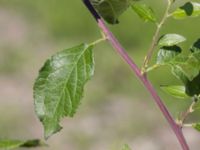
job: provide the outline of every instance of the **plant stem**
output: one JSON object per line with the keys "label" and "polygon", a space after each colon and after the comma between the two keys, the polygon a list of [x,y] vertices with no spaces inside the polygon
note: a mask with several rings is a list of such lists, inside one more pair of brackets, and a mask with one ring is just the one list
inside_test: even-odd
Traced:
{"label": "plant stem", "polygon": [[189,148],[184,137],[181,129],[175,122],[171,115],[162,101],[155,90],[152,85],[148,80],[146,76],[141,74],[141,70],[139,68],[130,57],[125,50],[118,41],[112,33],[107,27],[104,22],[96,11],[91,4],[89,0],[83,0],[84,3],[88,9],[97,21],[99,27],[107,37],[108,40],[117,52],[124,60],[130,67],[134,72],[138,78],[143,84],[152,96],[154,100],[158,106],[161,111],[173,130],[183,150],[189,150]]}
{"label": "plant stem", "polygon": [[156,47],[160,32],[161,29],[169,16],[169,12],[172,2],[170,0],[166,1],[168,2],[167,7],[165,11],[164,15],[161,20],[160,23],[157,24],[157,28],[153,37],[150,47],[147,52],[147,56],[146,54],[143,65],[141,70],[143,75],[145,72],[146,74],[146,69],[148,68],[148,64],[151,59],[151,58],[153,54],[153,52],[155,48]]}
{"label": "plant stem", "polygon": [[156,64],[150,67],[146,68],[146,73],[158,68],[163,65],[161,64]]}
{"label": "plant stem", "polygon": [[106,40],[108,38],[105,37],[103,37],[91,43],[90,45],[96,45]]}
{"label": "plant stem", "polygon": [[183,126],[184,128],[184,123],[188,116],[193,112],[194,112],[193,106],[194,107],[197,101],[196,102],[195,98],[187,110],[183,113],[182,114],[179,120],[178,119],[178,123],[182,129]]}

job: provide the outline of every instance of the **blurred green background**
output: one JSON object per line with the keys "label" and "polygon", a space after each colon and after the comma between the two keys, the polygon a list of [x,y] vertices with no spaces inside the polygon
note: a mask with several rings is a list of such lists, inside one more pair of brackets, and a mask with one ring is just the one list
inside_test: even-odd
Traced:
{"label": "blurred green background", "polygon": [[[22,139],[43,138],[43,131],[42,126],[35,115],[34,110],[32,94],[32,86],[40,68],[43,64],[45,60],[57,51],[85,42],[90,43],[101,37],[100,32],[94,20],[89,13],[80,0],[17,0],[0,0],[0,138],[17,139]],[[170,128],[153,101],[151,97],[127,66],[115,52],[107,42],[98,45],[95,49],[96,70],[93,78],[86,86],[84,97],[77,113],[74,118],[67,118],[62,121],[63,130],[48,140],[49,147],[43,148],[38,148],[38,150],[118,150],[125,143],[129,144],[133,150],[179,150],[180,148],[176,139]],[[145,53],[149,46],[155,29],[154,25],[150,23],[143,23],[130,8],[127,12],[120,17],[120,24],[113,26],[109,26],[122,44],[133,58],[137,64],[141,66]],[[169,68],[166,67],[150,73],[149,77],[173,115],[175,117],[190,104],[190,101],[176,100],[165,94],[159,89],[159,85],[172,84],[180,84],[169,72]],[[185,20],[180,21],[169,19],[162,30],[162,34],[167,33],[176,33],[184,35],[189,40],[181,45],[187,53],[189,47],[196,39],[200,37],[200,18],[190,18]],[[191,146],[191,150],[199,150],[200,144],[200,134],[192,129],[185,129],[184,133],[188,141]],[[155,10],[158,17],[162,15],[167,2],[158,0],[154,1],[144,0],[144,2],[152,6]],[[179,5],[183,4],[186,0],[177,0],[174,8]],[[197,114],[187,122],[200,119]]]}

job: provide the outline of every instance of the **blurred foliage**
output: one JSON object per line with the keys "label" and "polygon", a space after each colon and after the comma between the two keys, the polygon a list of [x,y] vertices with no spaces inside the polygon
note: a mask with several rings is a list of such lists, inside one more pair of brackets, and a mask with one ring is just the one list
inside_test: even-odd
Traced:
{"label": "blurred foliage", "polygon": [[5,72],[3,73],[11,74],[15,72],[18,72],[21,68],[21,67],[25,60],[26,56],[23,56],[23,54],[17,50],[13,51],[14,47],[13,49],[8,48],[4,48],[7,50],[2,54],[1,52],[0,59],[0,72]]}

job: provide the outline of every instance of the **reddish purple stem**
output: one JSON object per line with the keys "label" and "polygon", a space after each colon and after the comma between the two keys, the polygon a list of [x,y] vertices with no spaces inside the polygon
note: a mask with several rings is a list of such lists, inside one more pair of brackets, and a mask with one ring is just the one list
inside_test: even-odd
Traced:
{"label": "reddish purple stem", "polygon": [[146,75],[142,75],[141,72],[141,71],[131,58],[129,56],[125,50],[118,41],[112,33],[107,27],[104,22],[92,6],[89,0],[83,0],[83,1],[89,10],[95,18],[97,22],[99,27],[103,32],[106,36],[108,40],[114,48],[118,53],[131,68],[139,79],[141,80],[143,84],[147,89],[152,96],[157,105],[161,111],[173,130],[183,150],[189,150],[189,146],[188,146],[186,141],[183,135],[182,130],[179,125],[176,124],[176,123],[167,109],[165,105],[162,101],[152,85],[147,78]]}

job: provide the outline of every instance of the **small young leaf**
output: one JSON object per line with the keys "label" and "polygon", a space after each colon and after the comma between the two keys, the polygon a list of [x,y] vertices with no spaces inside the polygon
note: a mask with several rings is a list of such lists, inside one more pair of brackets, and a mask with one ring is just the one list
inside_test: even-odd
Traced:
{"label": "small young leaf", "polygon": [[200,123],[196,123],[192,125],[193,128],[200,132]]}
{"label": "small young leaf", "polygon": [[158,53],[157,60],[157,64],[165,64],[169,62],[179,54],[180,54],[182,50],[181,49],[179,46],[173,45],[175,46],[165,46],[160,49]]}
{"label": "small young leaf", "polygon": [[183,19],[187,17],[195,17],[200,16],[200,3],[194,2],[188,2],[186,3],[182,6],[172,13],[173,18],[178,19]]}
{"label": "small young leaf", "polygon": [[200,39],[198,39],[192,46],[190,49],[190,51],[194,53],[195,52],[200,52]]}
{"label": "small young leaf", "polygon": [[172,68],[171,71],[174,76],[185,84],[188,82],[188,78],[186,76],[183,72],[181,68],[182,67],[180,67],[176,65],[173,66],[172,64]]}
{"label": "small young leaf", "polygon": [[181,70],[182,72],[188,79],[188,80],[192,81],[198,74],[199,73],[199,69],[195,68],[195,67],[190,65],[186,63],[182,63],[184,64],[177,64],[176,66],[180,68],[180,72]]}
{"label": "small young leaf", "polygon": [[131,150],[131,148],[126,144],[124,145],[123,146],[121,150]]}
{"label": "small young leaf", "polygon": [[183,99],[189,98],[187,94],[185,92],[185,87],[183,86],[161,86],[161,89],[168,94],[176,98]]}
{"label": "small young leaf", "polygon": [[[192,54],[192,55],[195,60],[199,60],[197,61],[200,62],[200,51],[197,52],[197,51]],[[197,49],[196,48],[196,50],[197,50]],[[200,65],[199,66],[200,68]]]}
{"label": "small young leaf", "polygon": [[131,5],[133,1],[138,1],[136,0],[90,0],[92,4],[100,14],[107,22],[111,24],[115,24],[119,23],[118,18],[120,15],[124,13],[129,6],[131,6]]}
{"label": "small young leaf", "polygon": [[163,46],[173,46],[185,41],[186,39],[186,38],[180,35],[176,34],[166,34],[162,36],[161,37],[158,42],[158,45]]}
{"label": "small young leaf", "polygon": [[185,93],[189,96],[191,97],[195,95],[199,95],[200,93],[200,73],[195,77],[191,80],[189,80],[185,73],[180,66],[175,65],[175,66],[172,67],[172,74],[184,83],[185,87]]}
{"label": "small young leaf", "polygon": [[80,99],[82,98],[83,94],[83,89],[86,82],[90,79],[94,72],[94,67],[93,52],[92,50],[93,46],[89,46],[85,44],[82,44],[75,47],[68,49],[62,51],[57,53],[47,60],[42,68],[39,73],[39,75],[36,80],[34,86],[35,110],[40,120],[43,124],[45,132],[45,138],[47,138],[53,134],[61,130],[61,126],[59,125],[60,119],[66,116],[73,116],[76,110],[80,103]]}
{"label": "small young leaf", "polygon": [[155,14],[152,8],[144,4],[136,4],[136,3],[132,5],[132,9],[137,13],[137,15],[145,21],[157,22],[156,21],[156,19]]}
{"label": "small young leaf", "polygon": [[0,140],[0,149],[8,150],[13,149],[19,148],[22,147],[27,148],[34,147],[45,146],[46,144],[41,141],[37,139],[33,140],[24,141],[16,140]]}
{"label": "small young leaf", "polygon": [[181,55],[175,57],[172,62],[170,62],[173,66],[177,66],[175,67],[180,69],[177,69],[182,72],[190,81],[194,79],[199,73],[200,67],[200,59],[196,57],[198,56],[200,56],[196,54],[198,53],[193,53],[187,57],[185,57]]}

